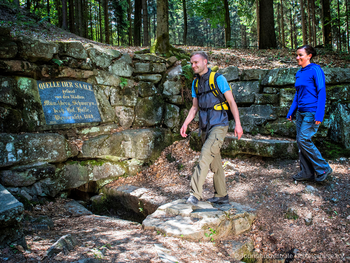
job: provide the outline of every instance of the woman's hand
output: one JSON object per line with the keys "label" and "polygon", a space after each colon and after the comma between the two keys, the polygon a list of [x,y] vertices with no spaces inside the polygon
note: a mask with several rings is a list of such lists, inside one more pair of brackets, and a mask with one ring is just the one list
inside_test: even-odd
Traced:
{"label": "woman's hand", "polygon": [[315,124],[317,125],[321,124],[321,121],[316,121],[315,119]]}
{"label": "woman's hand", "polygon": [[292,116],[288,116],[290,117],[286,118],[290,121],[292,121]]}

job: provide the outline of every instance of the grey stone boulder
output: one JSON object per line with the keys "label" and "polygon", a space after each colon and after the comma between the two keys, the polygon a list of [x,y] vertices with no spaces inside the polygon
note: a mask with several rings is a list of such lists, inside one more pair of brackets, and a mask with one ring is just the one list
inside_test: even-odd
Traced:
{"label": "grey stone boulder", "polygon": [[180,95],[175,95],[167,97],[168,101],[173,104],[178,105],[183,105],[184,103],[183,97]]}
{"label": "grey stone boulder", "polygon": [[114,108],[111,106],[107,97],[105,94],[104,90],[100,87],[94,89],[95,96],[97,103],[99,109],[100,115],[102,122],[113,122],[116,120],[116,116]]}
{"label": "grey stone boulder", "polygon": [[16,133],[22,130],[23,124],[23,119],[22,112],[19,110],[14,109],[6,107],[0,107],[0,133],[4,132],[9,133]]}
{"label": "grey stone boulder", "polygon": [[350,81],[350,69],[348,68],[322,68],[324,72],[325,76],[326,84],[332,84],[349,83]]}
{"label": "grey stone boulder", "polygon": [[170,70],[167,74],[167,79],[170,80],[176,80],[181,76],[183,71],[181,65],[179,65],[175,67]]}
{"label": "grey stone boulder", "polygon": [[[277,119],[277,117],[274,109],[275,108],[270,105],[253,105],[249,107],[239,107],[240,118],[241,120],[242,126],[244,131],[249,133],[252,132],[257,132],[260,128],[257,126],[261,126],[270,121]],[[235,125],[234,121],[230,121],[229,126],[229,131],[234,131]]]}
{"label": "grey stone boulder", "polygon": [[110,102],[111,106],[124,106],[133,107],[137,104],[138,92],[138,88],[133,85],[134,83],[131,79],[126,86],[122,87],[115,87],[110,89]]}
{"label": "grey stone boulder", "polygon": [[113,74],[106,72],[107,71],[98,70],[96,76],[95,75],[96,82],[97,84],[102,85],[110,86],[114,86],[116,87],[120,85],[121,79]]}
{"label": "grey stone boulder", "polygon": [[277,86],[294,85],[295,83],[295,75],[299,69],[297,68],[278,68],[280,69],[275,69],[268,71],[267,75],[262,79],[261,84],[261,85],[266,86]]}
{"label": "grey stone boulder", "polygon": [[222,74],[226,79],[228,82],[238,80],[239,78],[239,71],[238,67],[234,66],[229,66],[229,67],[222,69],[218,70],[218,73]]}
{"label": "grey stone boulder", "polygon": [[106,125],[102,125],[84,128],[79,128],[75,130],[76,133],[80,135],[89,136],[93,136],[105,134],[110,134],[111,132],[119,127],[117,124],[104,124]]}
{"label": "grey stone boulder", "polygon": [[3,59],[10,59],[15,58],[18,52],[18,48],[17,44],[13,41],[11,37],[5,36],[0,36],[0,58]]}
{"label": "grey stone boulder", "polygon": [[111,74],[121,77],[131,77],[134,71],[133,67],[127,62],[123,59],[119,59],[119,60],[114,62],[110,65],[108,69]]}
{"label": "grey stone boulder", "polygon": [[21,165],[40,162],[48,162],[53,163],[66,161],[68,158],[73,157],[73,150],[66,140],[64,136],[58,134],[50,133],[45,134],[41,133],[30,133],[26,134],[1,134],[0,139],[0,167],[3,167],[15,165]]}
{"label": "grey stone boulder", "polygon": [[242,70],[241,74],[240,79],[245,81],[258,80],[262,80],[268,72],[268,70],[258,69],[244,69],[246,70]]}
{"label": "grey stone boulder", "polygon": [[163,205],[158,207],[157,211],[147,217],[142,223],[143,228],[158,231],[169,236],[179,237],[191,240],[215,240],[224,238],[230,235],[239,235],[249,230],[256,216],[252,208],[233,202],[221,205],[213,205],[209,203],[200,201],[197,206],[194,206],[187,204],[185,199],[181,199]]}
{"label": "grey stone boulder", "polygon": [[137,126],[138,127],[145,127],[154,126],[161,123],[163,115],[163,107],[164,103],[159,96],[155,96],[153,97],[139,98],[136,106],[135,107],[135,119],[133,125]]}
{"label": "grey stone boulder", "polygon": [[119,125],[124,128],[129,128],[131,127],[134,120],[134,108],[130,107],[120,106],[116,106],[115,109],[116,117]]}
{"label": "grey stone boulder", "polygon": [[178,106],[171,104],[166,104],[165,107],[165,112],[164,123],[168,128],[173,129],[178,129],[180,124],[180,109]]}
{"label": "grey stone boulder", "polygon": [[292,103],[295,96],[296,91],[295,88],[284,88],[280,89],[280,99],[279,106],[284,107],[290,107]]}
{"label": "grey stone boulder", "polygon": [[[232,241],[224,241],[224,246],[227,252],[230,256],[231,257],[236,260],[240,260],[246,257],[246,258],[253,255],[252,254],[254,250],[254,243],[252,239],[244,237],[238,240]],[[254,257],[251,257],[251,258],[255,258]],[[259,257],[255,257],[256,258],[258,258]]]}
{"label": "grey stone boulder", "polygon": [[150,82],[146,82],[140,81],[137,86],[139,91],[139,95],[142,97],[147,97],[152,96],[158,93],[158,91],[154,84],[155,83]]}
{"label": "grey stone boulder", "polygon": [[60,183],[62,190],[76,188],[90,182],[96,182],[97,188],[100,188],[104,185],[127,173],[127,169],[124,162],[112,162],[104,160],[97,161],[93,160],[86,160],[88,161],[76,162],[69,162],[65,164],[62,168],[58,168],[56,172],[57,173],[57,177]]}
{"label": "grey stone boulder", "polygon": [[277,135],[284,137],[296,138],[296,127],[295,123],[290,121],[285,118],[280,118],[276,120],[275,121],[266,123],[263,127],[259,130],[261,134],[265,134],[274,136]]}
{"label": "grey stone boulder", "polygon": [[49,61],[53,58],[53,55],[58,53],[59,51],[59,44],[57,43],[45,41],[41,39],[37,39],[26,37],[20,37],[19,40],[20,40],[19,45],[19,54],[23,59],[28,60],[31,62],[42,61],[48,62]]}
{"label": "grey stone boulder", "polygon": [[138,60],[150,62],[161,63],[166,63],[166,59],[162,58],[161,57],[150,54],[135,54],[133,57],[133,59]]}
{"label": "grey stone boulder", "polygon": [[279,88],[273,87],[264,87],[263,89],[263,93],[272,94],[277,94],[279,92]]}
{"label": "grey stone boulder", "polygon": [[15,106],[17,105],[17,99],[16,95],[17,87],[17,82],[14,78],[10,77],[0,76],[0,102],[8,105]]}
{"label": "grey stone boulder", "polygon": [[74,235],[68,234],[64,236],[63,236],[56,242],[47,250],[45,255],[44,258],[49,258],[61,252],[68,253],[68,251],[69,251],[73,250],[76,245],[78,245],[78,242]]}
{"label": "grey stone boulder", "polygon": [[160,74],[144,74],[140,75],[136,75],[135,78],[138,81],[143,81],[148,82],[157,83],[162,79],[162,75]]}
{"label": "grey stone boulder", "polygon": [[350,85],[348,84],[344,84],[342,85],[338,85],[327,87],[326,88],[327,97],[327,101],[337,102],[341,103],[345,101],[350,101]]}
{"label": "grey stone boulder", "polygon": [[163,204],[167,201],[166,197],[160,196],[155,192],[152,189],[142,188],[130,185],[124,185],[117,187],[107,185],[101,190],[107,198],[113,199],[117,201],[122,204],[125,208],[130,209],[137,213],[141,213],[145,215],[149,215],[156,211],[159,206]]}
{"label": "grey stone boulder", "polygon": [[120,56],[120,52],[116,50],[112,49],[103,48],[103,47],[96,45],[89,44],[87,45],[86,46],[86,50],[91,60],[97,67],[106,68],[110,66],[112,62],[112,60],[117,58]]}
{"label": "grey stone boulder", "polygon": [[234,82],[230,83],[235,100],[238,105],[245,104],[253,104],[255,100],[255,94],[259,93],[259,89],[260,89],[258,81],[241,81],[239,82]]}
{"label": "grey stone boulder", "polygon": [[226,137],[223,144],[221,152],[223,156],[232,157],[243,154],[254,155],[265,157],[279,158],[284,159],[298,159],[298,149],[297,145],[295,141],[285,140],[270,140],[264,139],[242,138],[239,140],[230,133]]}
{"label": "grey stone boulder", "polygon": [[159,155],[164,148],[171,144],[172,140],[170,132],[166,129],[152,128],[147,129],[140,129],[126,130],[108,135],[97,136],[84,142],[81,153],[78,156],[82,158],[100,158],[108,160],[126,159],[149,160]]}
{"label": "grey stone boulder", "polygon": [[279,96],[276,94],[255,94],[255,103],[258,104],[279,104]]}
{"label": "grey stone boulder", "polygon": [[64,206],[67,211],[72,215],[70,216],[77,217],[85,215],[90,215],[93,213],[87,209],[79,203],[77,201],[73,200],[68,202],[67,202]]}
{"label": "grey stone boulder", "polygon": [[135,68],[134,73],[138,74],[141,73],[162,73],[166,71],[166,65],[163,63],[142,63],[138,62],[133,64]]}
{"label": "grey stone boulder", "polygon": [[[298,159],[298,148],[296,142],[291,140],[276,139],[272,139],[248,138],[242,138],[239,140],[232,133],[228,133],[225,138],[222,146],[221,151],[222,156],[230,157],[230,158],[234,157],[238,155],[255,155],[264,157],[268,157],[286,159]],[[202,143],[198,135],[199,134],[195,132],[191,133],[190,142],[190,147],[194,150],[198,151],[202,148]]]}
{"label": "grey stone boulder", "polygon": [[337,105],[334,110],[330,113],[330,135],[331,139],[344,145],[346,149],[350,149],[350,103],[346,104],[337,104]]}
{"label": "grey stone boulder", "polygon": [[87,57],[87,53],[81,41],[67,41],[65,42],[61,41],[63,42],[58,42],[59,46],[59,55],[61,56],[65,56],[72,57],[78,59],[82,59],[86,60],[88,56]]}
{"label": "grey stone boulder", "polygon": [[31,77],[35,77],[39,75],[41,75],[41,70],[38,65],[26,61],[18,60],[2,60],[0,64],[0,70],[4,73],[11,73],[11,75],[15,74],[15,73],[19,75]]}
{"label": "grey stone boulder", "polygon": [[14,187],[18,187],[29,186],[42,179],[55,175],[55,166],[50,164],[42,164],[38,164],[12,167],[8,170],[0,170],[0,183],[5,186]]}
{"label": "grey stone boulder", "polygon": [[164,82],[163,87],[163,94],[169,96],[175,95],[179,95],[181,91],[182,87],[182,85],[181,80],[174,81],[170,80],[168,80]]}
{"label": "grey stone boulder", "polygon": [[1,185],[0,186],[0,248],[5,248],[3,247],[8,246],[13,243],[16,243],[26,248],[26,243],[21,225],[20,224],[22,220],[24,208],[23,204],[18,201],[14,196]]}

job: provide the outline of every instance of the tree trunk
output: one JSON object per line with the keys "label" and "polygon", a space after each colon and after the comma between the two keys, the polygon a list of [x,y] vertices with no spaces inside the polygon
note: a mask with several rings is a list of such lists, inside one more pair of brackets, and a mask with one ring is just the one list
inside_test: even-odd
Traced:
{"label": "tree trunk", "polygon": [[241,37],[242,43],[241,41],[242,48],[246,49],[247,47],[247,41],[246,26],[242,24],[241,25]]}
{"label": "tree trunk", "polygon": [[186,0],[183,0],[183,9],[184,25],[183,41],[183,45],[186,45],[187,41],[186,42],[187,36],[187,15]]}
{"label": "tree trunk", "polygon": [[170,51],[169,29],[168,16],[168,0],[157,0],[157,36],[156,51],[158,51],[162,54],[166,54],[168,55]]}
{"label": "tree trunk", "polygon": [[315,0],[309,0],[311,4],[311,8],[312,24],[313,44],[313,46],[316,46],[317,45],[316,32],[316,24],[315,7]]}
{"label": "tree trunk", "polygon": [[282,44],[281,42],[282,48],[285,48],[285,39],[284,24],[284,15],[283,4],[282,0],[280,0],[281,8],[281,23],[282,39]]}
{"label": "tree trunk", "polygon": [[67,30],[67,2],[66,0],[62,0],[62,28],[65,30]]}
{"label": "tree trunk", "polygon": [[308,31],[307,29],[309,42],[311,44],[313,41],[313,37],[311,23],[311,9],[310,11],[311,7],[310,0],[307,0],[307,12],[308,20],[307,18],[308,23],[307,25]]}
{"label": "tree trunk", "polygon": [[148,23],[148,15],[147,0],[142,0],[142,4],[143,20],[143,46],[149,46],[149,40]]}
{"label": "tree trunk", "polygon": [[[29,0],[27,0],[26,4],[26,8],[29,12],[30,11],[31,5],[31,1]],[[18,3],[19,3],[19,2],[18,1]]]}
{"label": "tree trunk", "polygon": [[262,49],[277,48],[276,36],[275,32],[274,23],[274,19],[273,0],[260,0],[260,4],[259,13],[260,20],[259,41],[259,49]]}
{"label": "tree trunk", "polygon": [[[131,0],[128,0],[128,18],[129,26],[128,30],[129,32],[128,36],[129,46],[132,46],[132,22],[131,15],[132,11],[131,4]],[[120,33],[118,30],[118,46],[119,44],[119,37]]]}
{"label": "tree trunk", "polygon": [[294,49],[294,44],[293,40],[294,30],[293,23],[294,25],[293,21],[292,8],[290,10],[290,38],[291,48]]}
{"label": "tree trunk", "polygon": [[110,44],[110,36],[109,23],[108,6],[108,0],[104,0],[104,21],[105,37],[105,42],[108,44]]}
{"label": "tree trunk", "polygon": [[259,12],[260,8],[260,0],[256,0],[256,9],[257,25],[257,47],[259,47],[260,31],[260,15],[259,17],[260,10]]}
{"label": "tree trunk", "polygon": [[74,8],[74,2],[73,0],[69,0],[69,28],[70,32],[75,33],[75,29]]}
{"label": "tree trunk", "polygon": [[93,22],[92,7],[92,2],[90,2],[89,11],[90,28],[90,39],[93,40]]}
{"label": "tree trunk", "polygon": [[51,23],[50,12],[50,2],[51,1],[47,0],[47,7],[46,5],[47,8],[48,22]]}
{"label": "tree trunk", "polygon": [[342,50],[341,35],[341,31],[340,18],[340,5],[339,0],[337,2],[338,21],[338,44],[337,48],[339,52],[340,51]]}
{"label": "tree trunk", "polygon": [[141,26],[141,0],[135,0],[135,5],[134,22],[134,46],[140,46],[141,44],[141,36],[140,32]]}
{"label": "tree trunk", "polygon": [[13,1],[17,8],[18,7],[19,9],[20,5],[19,0],[15,0]]}
{"label": "tree trunk", "polygon": [[347,43],[346,48],[347,46],[347,51],[350,52],[349,39],[349,22],[348,7],[348,0],[346,0],[346,29],[347,35],[346,33],[347,37]]}
{"label": "tree trunk", "polygon": [[323,14],[322,18],[323,32],[323,40],[325,47],[332,49],[332,34],[331,29],[332,31],[331,24],[331,18],[330,5],[330,1],[328,0],[322,0],[322,8]]}
{"label": "tree trunk", "polygon": [[231,45],[231,31],[230,20],[230,16],[228,0],[222,0],[224,1],[225,15],[225,43],[226,47],[230,47]]}
{"label": "tree trunk", "polygon": [[99,24],[100,40],[100,42],[103,42],[102,25],[102,16],[101,5],[101,1],[103,0],[99,0],[99,16],[98,20]]}
{"label": "tree trunk", "polygon": [[301,17],[302,31],[303,45],[306,45],[307,43],[307,39],[306,26],[305,17],[304,4],[304,0],[300,0],[300,5]]}

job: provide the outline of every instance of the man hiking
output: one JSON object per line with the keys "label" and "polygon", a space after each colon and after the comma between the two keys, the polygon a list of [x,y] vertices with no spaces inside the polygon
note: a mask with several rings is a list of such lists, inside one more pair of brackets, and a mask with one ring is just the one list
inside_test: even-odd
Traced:
{"label": "man hiking", "polygon": [[194,118],[198,110],[199,112],[199,127],[202,139],[204,143],[201,152],[198,162],[191,179],[191,187],[190,196],[186,202],[195,206],[202,197],[202,187],[206,178],[209,168],[211,169],[214,174],[213,180],[215,192],[214,197],[206,200],[213,203],[229,203],[226,186],[225,177],[222,165],[220,151],[222,145],[228,129],[229,121],[229,115],[232,113],[235,123],[234,135],[240,139],[243,133],[240,121],[238,109],[233,97],[232,91],[225,77],[217,73],[211,73],[211,69],[207,67],[208,58],[205,52],[194,52],[191,56],[191,65],[196,77],[192,84],[192,90],[193,104],[183,125],[180,130],[181,137],[187,137],[186,131],[189,124]]}

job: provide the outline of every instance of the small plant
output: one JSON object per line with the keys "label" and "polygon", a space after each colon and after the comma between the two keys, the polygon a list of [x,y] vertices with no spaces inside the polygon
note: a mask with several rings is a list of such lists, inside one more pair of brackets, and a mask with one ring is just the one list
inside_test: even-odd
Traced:
{"label": "small plant", "polygon": [[193,78],[193,73],[192,69],[191,64],[187,64],[187,65],[182,66],[182,75],[188,80],[192,80]]}
{"label": "small plant", "polygon": [[185,166],[181,163],[180,162],[177,166],[177,168],[180,172],[184,167]]}
{"label": "small plant", "polygon": [[171,155],[173,154],[169,153],[166,155],[166,159],[169,160],[167,161],[171,163],[177,160]]}
{"label": "small plant", "polygon": [[128,83],[128,80],[125,78],[121,77],[120,87],[123,89]]}
{"label": "small plant", "polygon": [[144,211],[143,205],[139,200],[138,204],[139,208],[138,208],[140,213],[143,213]]}
{"label": "small plant", "polygon": [[59,66],[63,65],[63,61],[58,59],[54,59],[56,58],[53,59],[51,60]]}
{"label": "small plant", "polygon": [[207,237],[210,237],[210,241],[213,242],[214,242],[214,238],[212,237],[216,234],[216,230],[212,229],[214,228],[209,228],[210,233],[205,233],[206,238]]}
{"label": "small plant", "polygon": [[270,129],[271,136],[274,136],[274,129]]}

